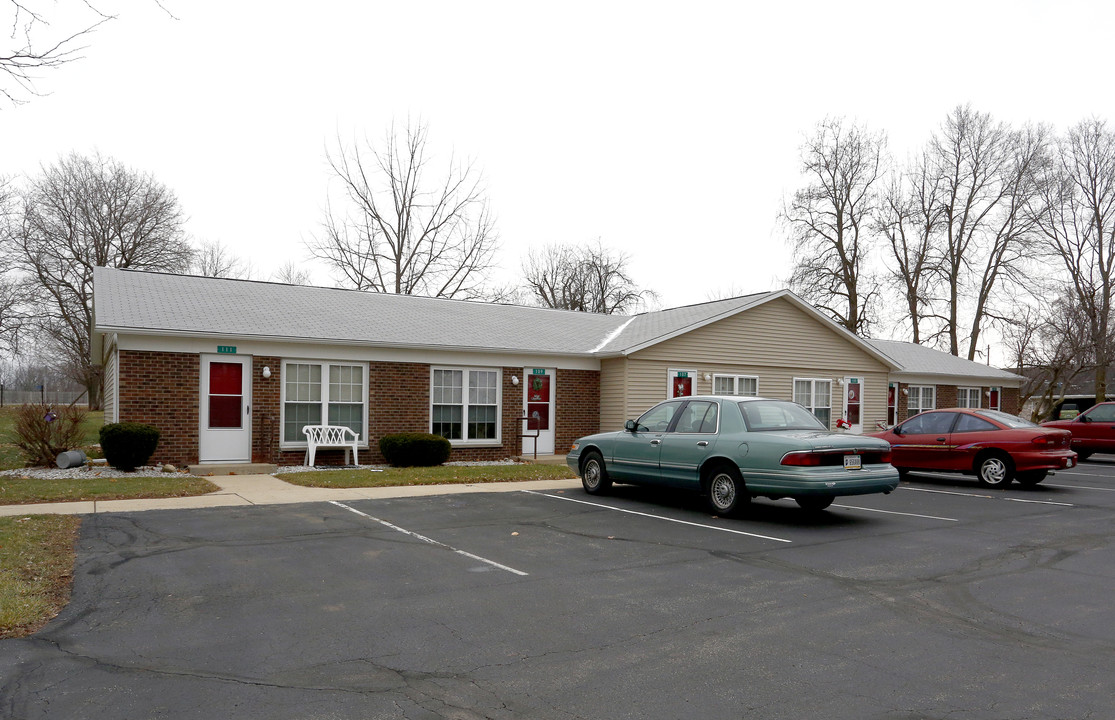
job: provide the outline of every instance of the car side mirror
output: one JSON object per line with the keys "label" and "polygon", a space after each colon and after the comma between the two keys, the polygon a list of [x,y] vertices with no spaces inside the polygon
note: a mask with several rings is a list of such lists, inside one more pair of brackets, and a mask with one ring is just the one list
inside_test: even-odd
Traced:
{"label": "car side mirror", "polygon": [[895,435],[900,437],[904,434],[902,430],[901,426],[896,426],[893,430],[893,431]]}
{"label": "car side mirror", "polygon": [[1083,423],[1087,423],[1091,421],[1087,415],[1082,415],[1078,417],[1078,420]]}
{"label": "car side mirror", "polygon": [[637,426],[635,420],[627,420],[624,427],[627,432],[635,433]]}

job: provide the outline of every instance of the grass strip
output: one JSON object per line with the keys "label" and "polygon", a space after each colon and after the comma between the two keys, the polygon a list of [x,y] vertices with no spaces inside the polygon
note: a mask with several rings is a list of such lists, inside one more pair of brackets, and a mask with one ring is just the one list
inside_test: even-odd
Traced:
{"label": "grass strip", "polygon": [[218,486],[203,478],[169,473],[161,476],[151,477],[109,477],[93,476],[77,479],[44,479],[31,477],[11,476],[0,477],[0,503],[5,505],[52,502],[180,497],[201,495],[218,490]]}
{"label": "grass strip", "polygon": [[399,468],[387,468],[381,471],[374,471],[367,469],[347,469],[284,473],[277,475],[281,480],[302,486],[326,488],[384,487],[439,484],[462,484],[559,479],[572,479],[577,477],[567,466],[526,464],[513,465],[447,466]]}
{"label": "grass strip", "polygon": [[0,638],[21,637],[35,632],[57,615],[69,600],[75,556],[75,543],[81,518],[65,515],[35,515],[20,517],[0,517]]}

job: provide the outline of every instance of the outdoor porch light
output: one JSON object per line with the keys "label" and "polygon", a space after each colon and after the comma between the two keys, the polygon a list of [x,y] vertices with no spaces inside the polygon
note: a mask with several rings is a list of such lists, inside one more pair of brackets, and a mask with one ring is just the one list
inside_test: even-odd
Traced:
{"label": "outdoor porch light", "polygon": [[517,385],[519,384],[519,380],[517,376],[513,375],[511,379],[513,385]]}
{"label": "outdoor porch light", "polygon": [[902,390],[901,391],[904,396],[908,396],[909,395],[909,391],[908,388],[902,388]]}
{"label": "outdoor porch light", "polygon": [[711,374],[707,373],[704,376],[704,380],[706,381],[710,381],[712,378]]}
{"label": "outdoor porch light", "polygon": [[262,370],[262,375],[264,379],[269,379],[271,376],[271,371],[269,367],[268,366],[264,366]]}

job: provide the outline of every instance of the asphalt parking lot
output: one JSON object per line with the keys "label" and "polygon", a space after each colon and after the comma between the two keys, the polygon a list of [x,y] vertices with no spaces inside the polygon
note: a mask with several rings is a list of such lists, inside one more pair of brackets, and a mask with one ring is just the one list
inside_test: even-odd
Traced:
{"label": "asphalt parking lot", "polygon": [[0,641],[0,716],[7,718],[602,718],[825,718],[918,720],[950,718],[1115,718],[1115,456],[1099,456],[1032,489],[984,490],[969,478],[915,475],[891,495],[847,498],[815,517],[790,502],[758,500],[743,519],[713,518],[697,498],[622,486],[600,499],[577,491],[486,493],[370,501],[93,515],[83,521],[72,602],[56,620],[30,639]]}

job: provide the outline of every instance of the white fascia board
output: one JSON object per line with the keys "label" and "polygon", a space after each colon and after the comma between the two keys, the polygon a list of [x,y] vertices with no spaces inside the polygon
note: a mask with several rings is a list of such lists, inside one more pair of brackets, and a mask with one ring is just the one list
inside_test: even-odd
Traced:
{"label": "white fascia board", "polygon": [[963,387],[1001,387],[1018,388],[1021,384],[1021,378],[997,378],[984,376],[962,375],[939,375],[920,373],[904,373],[892,372],[890,376],[890,381],[911,385],[941,385]]}
{"label": "white fascia board", "polygon": [[248,337],[186,336],[175,334],[137,334],[120,332],[118,338],[118,347],[123,350],[216,354],[218,345],[235,346],[239,355],[266,355],[290,359],[320,359],[362,361],[407,362],[437,364],[519,367],[531,366],[581,370],[600,370],[600,359],[591,356],[517,352],[502,350],[478,350],[474,348],[434,347],[393,347],[310,340],[261,339]]}

